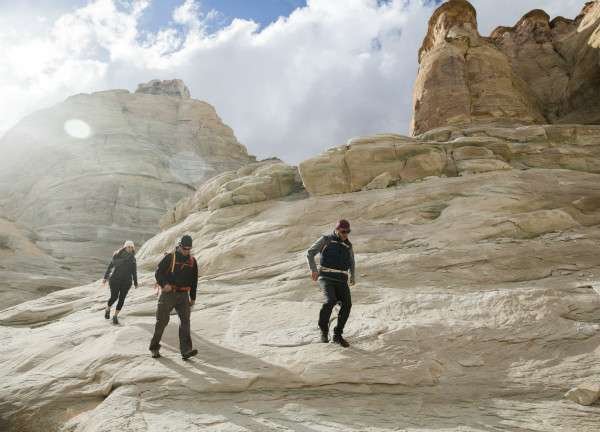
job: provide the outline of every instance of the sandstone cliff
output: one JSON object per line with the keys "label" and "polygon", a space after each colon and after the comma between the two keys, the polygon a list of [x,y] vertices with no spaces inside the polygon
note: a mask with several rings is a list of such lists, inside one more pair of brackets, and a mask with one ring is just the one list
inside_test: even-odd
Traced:
{"label": "sandstone cliff", "polygon": [[411,135],[418,135],[441,126],[483,123],[499,120],[517,125],[552,124],[561,123],[600,124],[600,65],[598,61],[600,36],[597,30],[600,22],[600,3],[589,2],[580,15],[572,21],[561,17],[550,21],[546,13],[538,10],[527,13],[513,28],[499,27],[488,38],[480,36],[477,30],[476,11],[466,0],[450,0],[437,9],[429,22],[429,29],[419,53],[419,71],[415,83],[413,97],[414,112],[411,124]]}
{"label": "sandstone cliff", "polygon": [[36,245],[64,268],[61,272],[50,271],[45,264],[38,266],[43,259],[24,262],[19,266],[3,263],[4,281],[15,279],[7,275],[25,270],[33,275],[28,283],[10,284],[11,288],[47,291],[58,286],[44,277],[62,281],[58,287],[70,286],[99,277],[103,271],[112,251],[120,247],[126,239],[132,239],[139,246],[158,231],[157,224],[167,209],[205,180],[223,172],[233,170],[254,161],[235,137],[232,130],[224,124],[209,104],[189,98],[189,91],[180,80],[156,81],[140,85],[136,94],[121,89],[74,96],[55,106],[35,113],[20,122],[0,139],[0,149],[3,155],[0,165],[0,208],[6,217],[16,222],[28,224],[35,233]]}

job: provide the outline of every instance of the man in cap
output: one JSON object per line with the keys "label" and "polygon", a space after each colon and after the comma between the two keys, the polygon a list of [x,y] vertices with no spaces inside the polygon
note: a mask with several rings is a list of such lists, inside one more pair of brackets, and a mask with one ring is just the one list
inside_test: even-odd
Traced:
{"label": "man in cap", "polygon": [[198,269],[196,261],[190,253],[192,245],[192,238],[188,235],[184,235],[174,251],[166,254],[158,265],[155,274],[155,278],[161,290],[156,313],[156,321],[154,333],[149,348],[152,354],[152,359],[161,357],[159,350],[161,349],[160,341],[170,318],[171,311],[175,308],[180,320],[179,333],[180,352],[184,360],[196,355],[198,351],[192,348],[190,321],[190,307],[195,304],[198,275]]}
{"label": "man in cap", "polygon": [[[355,265],[353,249],[348,237],[351,231],[349,221],[342,219],[336,223],[334,232],[328,236],[324,235],[310,247],[307,253],[307,260],[311,273],[312,280],[317,281],[325,297],[325,302],[321,307],[318,324],[320,329],[321,342],[329,343],[329,320],[334,307],[338,302],[342,305],[337,318],[337,324],[333,331],[333,342],[337,343],[344,347],[348,347],[349,343],[342,336],[344,327],[347,321],[352,305],[349,285],[355,285]],[[315,257],[320,252],[321,256],[318,268],[315,264]]]}

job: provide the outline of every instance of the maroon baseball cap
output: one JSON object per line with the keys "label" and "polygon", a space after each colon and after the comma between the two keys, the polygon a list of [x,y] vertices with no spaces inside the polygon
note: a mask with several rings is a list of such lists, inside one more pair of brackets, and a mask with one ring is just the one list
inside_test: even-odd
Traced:
{"label": "maroon baseball cap", "polygon": [[336,229],[350,230],[350,225],[348,221],[344,219],[340,219],[342,220],[337,221],[336,225]]}

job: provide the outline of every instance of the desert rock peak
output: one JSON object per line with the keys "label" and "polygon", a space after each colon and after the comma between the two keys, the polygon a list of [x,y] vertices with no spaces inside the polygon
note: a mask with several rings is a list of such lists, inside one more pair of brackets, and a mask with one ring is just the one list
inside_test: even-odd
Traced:
{"label": "desert rock peak", "polygon": [[434,13],[430,19],[428,25],[428,32],[418,53],[419,63],[423,56],[429,52],[432,48],[445,38],[449,31],[456,26],[461,26],[467,29],[477,31],[476,10],[467,0],[450,0],[439,7]]}
{"label": "desert rock peak", "polygon": [[489,37],[482,37],[477,30],[476,12],[466,0],[451,0],[439,7],[429,21],[428,32],[419,53],[419,70],[413,92],[414,113],[410,128],[410,135],[419,135],[439,127],[498,122],[521,125],[562,124],[600,124],[600,69],[595,48],[600,42],[600,36],[597,31],[600,20],[600,2],[588,3],[574,21],[559,17],[550,21],[547,13],[542,10],[534,10],[527,13],[512,27],[497,27]]}
{"label": "desert rock peak", "polygon": [[186,99],[190,99],[190,94],[189,90],[182,80],[178,79],[160,81],[159,79],[154,79],[147,83],[139,83],[135,93],[176,96]]}

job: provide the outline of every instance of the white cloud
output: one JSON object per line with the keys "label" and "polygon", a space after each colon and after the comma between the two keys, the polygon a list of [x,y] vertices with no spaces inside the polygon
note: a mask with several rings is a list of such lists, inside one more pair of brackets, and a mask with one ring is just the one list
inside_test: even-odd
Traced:
{"label": "white cloud", "polygon": [[[407,134],[412,110],[412,89],[417,69],[417,53],[427,30],[427,22],[435,7],[433,2],[422,0],[309,0],[307,6],[263,29],[252,21],[234,20],[229,26],[211,34],[206,30],[219,19],[216,11],[203,11],[199,1],[182,0],[162,27],[154,32],[141,28],[142,17],[150,11],[151,1],[96,0],[51,20],[38,10],[25,20],[12,15],[10,20],[0,17],[0,91],[3,97],[0,107],[0,134],[27,113],[63,100],[72,94],[118,88],[134,91],[138,84],[155,78],[164,79],[182,78],[190,90],[193,97],[210,103],[251,153],[261,158],[275,156],[294,164],[357,135],[387,132]],[[507,0],[500,9],[495,1],[474,0],[480,31],[485,36],[498,25],[512,26],[529,10],[542,7],[553,17],[560,14],[573,19],[583,6],[584,1],[569,0]]]}

